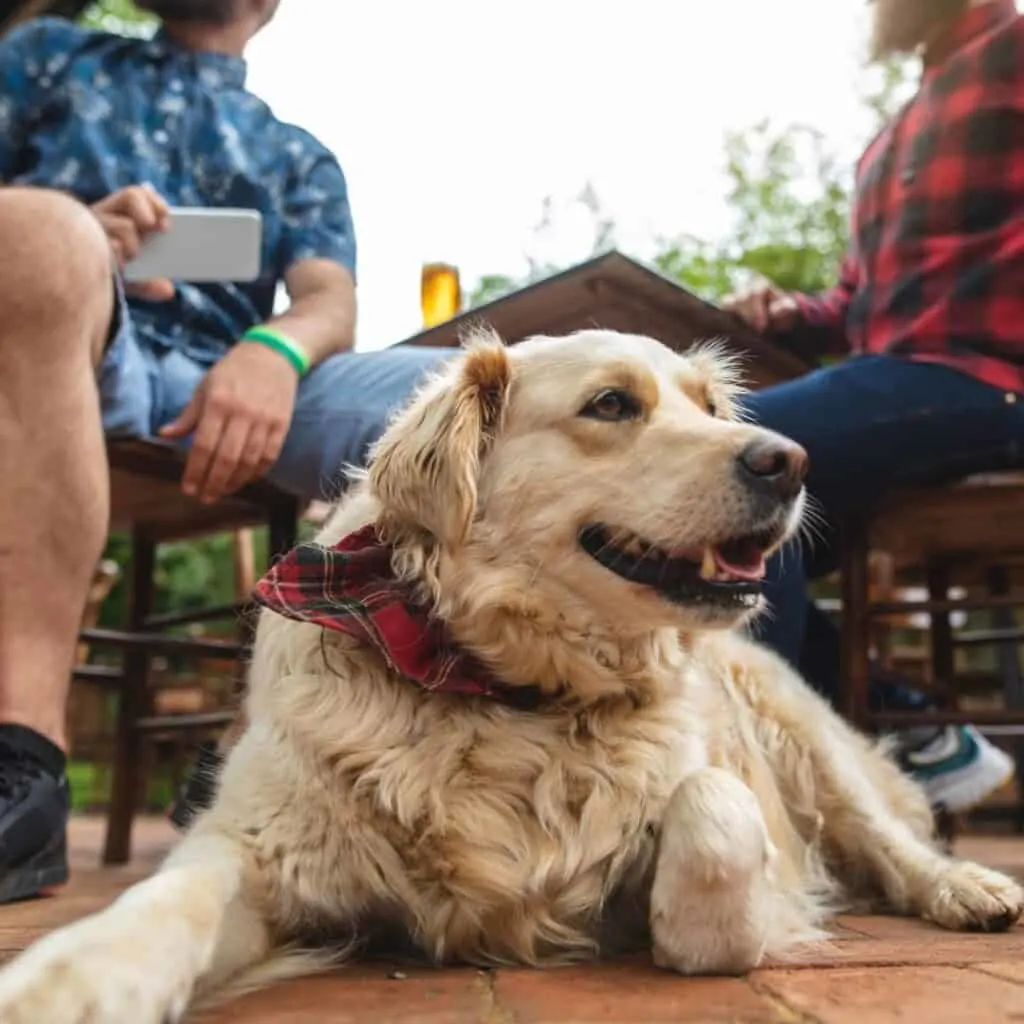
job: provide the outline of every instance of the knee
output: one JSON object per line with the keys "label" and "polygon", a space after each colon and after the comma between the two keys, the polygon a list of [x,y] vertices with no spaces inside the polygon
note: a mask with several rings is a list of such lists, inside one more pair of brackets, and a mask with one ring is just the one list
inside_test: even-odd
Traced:
{"label": "knee", "polygon": [[0,284],[8,317],[30,318],[33,323],[63,321],[70,316],[80,323],[87,323],[91,313],[109,318],[112,303],[111,250],[100,225],[87,208],[74,199],[54,190],[11,187],[0,189],[0,235],[5,243],[0,256]]}

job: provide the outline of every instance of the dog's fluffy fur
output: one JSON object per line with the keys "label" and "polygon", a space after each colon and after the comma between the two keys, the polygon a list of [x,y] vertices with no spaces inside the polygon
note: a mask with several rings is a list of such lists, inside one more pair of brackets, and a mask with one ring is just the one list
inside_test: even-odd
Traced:
{"label": "dog's fluffy fur", "polygon": [[[547,965],[645,944],[660,965],[686,973],[743,972],[820,938],[829,912],[855,899],[957,928],[1005,928],[1018,918],[1024,896],[1014,881],[980,866],[947,858],[931,844],[932,820],[923,794],[888,758],[845,725],[782,661],[733,630],[749,612],[673,602],[598,565],[577,542],[581,526],[599,521],[670,550],[693,549],[753,527],[753,505],[735,466],[738,451],[766,434],[738,418],[735,368],[711,347],[681,357],[650,339],[590,330],[562,339],[534,339],[510,349],[484,334],[399,415],[378,446],[369,471],[337,509],[319,539],[327,544],[373,520],[395,548],[395,570],[417,587],[457,640],[510,685],[539,685],[551,698],[540,710],[522,711],[484,699],[426,693],[391,674],[381,658],[350,638],[264,612],[259,623],[248,696],[248,729],[227,760],[217,799],[155,876],[130,890],[105,911],[51,934],[0,973],[0,1018],[8,1024],[150,1024],[179,1019],[194,997],[312,971],[377,935],[399,935],[429,961]],[[593,394],[621,388],[636,398],[635,414],[611,422],[578,415]],[[801,494],[776,509],[791,530],[800,516]]]}

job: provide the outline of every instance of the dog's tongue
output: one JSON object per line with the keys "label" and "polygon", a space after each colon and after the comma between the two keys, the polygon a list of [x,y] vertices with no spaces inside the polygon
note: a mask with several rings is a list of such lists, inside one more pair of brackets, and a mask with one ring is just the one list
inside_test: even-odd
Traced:
{"label": "dog's tongue", "polygon": [[754,582],[763,579],[766,574],[766,564],[764,553],[752,548],[747,552],[740,553],[730,551],[727,556],[717,547],[712,550],[715,563],[719,571],[737,579]]}

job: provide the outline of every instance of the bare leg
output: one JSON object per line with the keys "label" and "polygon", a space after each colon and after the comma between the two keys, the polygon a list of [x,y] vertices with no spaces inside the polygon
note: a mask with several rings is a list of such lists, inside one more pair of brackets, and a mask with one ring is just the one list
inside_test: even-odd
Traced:
{"label": "bare leg", "polygon": [[91,577],[103,548],[108,522],[109,488],[94,370],[100,361],[112,313],[113,294],[108,243],[88,210],[56,192],[0,188],[0,288],[5,312],[0,324],[0,464],[3,468],[3,499],[0,503],[0,722],[28,726],[62,749],[66,746],[65,707],[77,632]]}

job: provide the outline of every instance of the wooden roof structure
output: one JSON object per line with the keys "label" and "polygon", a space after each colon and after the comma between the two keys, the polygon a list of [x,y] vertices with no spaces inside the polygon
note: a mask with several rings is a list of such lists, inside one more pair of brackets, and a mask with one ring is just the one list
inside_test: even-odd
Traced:
{"label": "wooden roof structure", "polygon": [[795,355],[777,347],[746,327],[738,318],[688,292],[676,282],[614,250],[465,313],[401,342],[424,346],[454,347],[474,325],[490,325],[510,344],[536,334],[558,335],[596,327],[652,336],[676,350],[684,350],[697,341],[722,336],[747,357],[745,368],[749,385],[758,387],[788,379],[807,371],[809,366]]}

